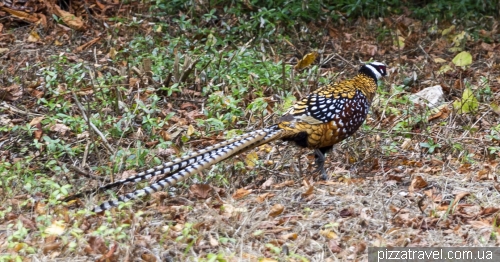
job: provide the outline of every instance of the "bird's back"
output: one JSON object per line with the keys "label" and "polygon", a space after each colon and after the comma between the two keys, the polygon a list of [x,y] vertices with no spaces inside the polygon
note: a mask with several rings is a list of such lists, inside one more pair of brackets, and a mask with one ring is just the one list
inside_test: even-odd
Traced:
{"label": "bird's back", "polygon": [[378,75],[385,75],[385,71],[381,74],[378,71],[374,73],[370,70],[377,70],[376,68],[364,66],[354,78],[346,80],[320,88],[298,102],[284,114],[277,127],[286,131],[283,135],[281,139],[287,141],[294,141],[297,145],[314,149],[330,147],[355,133],[364,121],[368,113],[371,102],[376,92]]}

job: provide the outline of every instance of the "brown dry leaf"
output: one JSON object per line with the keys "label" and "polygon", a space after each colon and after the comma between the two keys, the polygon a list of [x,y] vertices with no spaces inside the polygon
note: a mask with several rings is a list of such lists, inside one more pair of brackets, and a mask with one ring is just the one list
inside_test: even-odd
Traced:
{"label": "brown dry leaf", "polygon": [[466,196],[470,195],[470,193],[468,192],[460,192],[458,193],[457,193],[454,200],[453,205],[454,206],[458,204],[460,200]]}
{"label": "brown dry leaf", "polygon": [[431,116],[429,116],[428,121],[431,121],[435,119],[446,119],[449,115],[451,111],[447,108],[449,107],[443,106],[438,112]]}
{"label": "brown dry leaf", "polygon": [[243,188],[238,189],[233,195],[232,194],[233,199],[237,200],[242,198],[250,194],[254,190],[250,190]]}
{"label": "brown dry leaf", "polygon": [[195,197],[199,198],[204,199],[208,198],[209,194],[212,189],[210,185],[204,184],[194,184],[190,186],[190,191]]}
{"label": "brown dry leaf", "polygon": [[309,185],[306,191],[307,192],[302,193],[302,197],[304,198],[313,194],[314,190],[314,186],[313,185]]}
{"label": "brown dry leaf", "polygon": [[41,117],[36,117],[31,120],[29,124],[30,126],[34,126],[40,123],[41,123],[41,122],[44,118],[44,116],[39,116]]}
{"label": "brown dry leaf", "polygon": [[387,180],[393,180],[398,182],[402,182],[404,178],[403,176],[391,175],[390,173],[387,177]]}
{"label": "brown dry leaf", "polygon": [[480,213],[481,216],[487,216],[495,213],[499,211],[500,209],[500,208],[490,207],[485,207],[487,208],[482,208],[481,212]]}
{"label": "brown dry leaf", "polygon": [[474,228],[479,229],[490,228],[492,227],[491,223],[490,223],[483,221],[467,221],[468,223],[469,224],[473,226]]}
{"label": "brown dry leaf", "polygon": [[35,207],[35,212],[39,215],[45,215],[47,211],[46,206],[45,204],[40,202],[36,202]]}
{"label": "brown dry leaf", "polygon": [[416,176],[412,181],[410,187],[409,185],[409,190],[410,192],[414,192],[415,189],[419,189],[424,188],[429,184],[420,176]]}
{"label": "brown dry leaf", "polygon": [[32,30],[29,35],[27,41],[31,43],[36,43],[40,41],[41,39],[41,38],[37,32],[33,30]]}
{"label": "brown dry leaf", "polygon": [[316,52],[312,52],[307,54],[294,66],[295,71],[296,70],[300,70],[305,68],[312,64],[315,60],[318,55],[318,53]]}
{"label": "brown dry leaf", "polygon": [[188,108],[191,108],[195,110],[198,109],[196,105],[192,103],[188,102],[184,102],[186,103],[182,103],[179,107],[180,109],[185,110]]}
{"label": "brown dry leaf", "polygon": [[57,249],[61,246],[61,242],[56,242],[52,243],[43,245],[43,249],[42,249],[44,254],[46,255],[47,254],[50,252],[52,252]]}
{"label": "brown dry leaf", "polygon": [[39,21],[39,18],[34,14],[30,14],[25,12],[12,9],[6,7],[0,6],[0,10],[3,10],[7,12],[13,16],[27,22],[31,23],[35,23]]}
{"label": "brown dry leaf", "polygon": [[32,220],[22,215],[21,215],[18,217],[21,222],[22,222],[24,227],[31,230],[38,230],[38,228],[35,221]]}
{"label": "brown dry leaf", "polygon": [[328,242],[328,246],[333,253],[339,253],[343,250],[342,249],[339,244],[339,242],[333,239],[330,239]]}
{"label": "brown dry leaf", "polygon": [[17,100],[18,99],[22,96],[23,93],[19,85],[15,84],[12,85],[8,87],[0,87],[0,100],[13,101]]}
{"label": "brown dry leaf", "polygon": [[267,199],[271,198],[275,196],[275,194],[271,193],[265,193],[260,195],[256,198],[256,201],[259,203],[265,202],[264,201]]}
{"label": "brown dry leaf", "polygon": [[297,233],[288,233],[290,234],[285,234],[280,236],[281,239],[286,240],[293,240],[297,239],[298,235]]}
{"label": "brown dry leaf", "polygon": [[328,239],[337,239],[338,237],[338,236],[335,232],[328,230],[320,230],[320,235],[321,235]]}
{"label": "brown dry leaf", "polygon": [[274,183],[274,178],[272,177],[268,178],[260,187],[260,188],[265,189],[271,187]]}
{"label": "brown dry leaf", "polygon": [[283,187],[290,186],[294,185],[295,182],[293,180],[289,180],[287,181],[286,181],[282,183],[274,185],[273,188],[278,189]]}
{"label": "brown dry leaf", "polygon": [[363,53],[367,55],[373,56],[377,53],[378,49],[377,45],[365,44],[361,46],[361,53]]}
{"label": "brown dry leaf", "polygon": [[63,124],[57,123],[50,127],[50,130],[58,133],[62,135],[65,135],[67,131],[71,130],[70,129],[69,127]]}
{"label": "brown dry leaf", "polygon": [[347,208],[342,210],[341,210],[339,214],[340,216],[344,218],[346,217],[350,217],[355,215],[355,213],[353,209],[351,208]]}
{"label": "brown dry leaf", "polygon": [[152,254],[144,252],[144,253],[141,254],[141,259],[146,262],[155,262],[157,261],[156,257]]}
{"label": "brown dry leaf", "polygon": [[448,62],[444,59],[437,57],[438,58],[434,58],[434,62],[437,63],[444,63]]}
{"label": "brown dry leaf", "polygon": [[488,179],[488,176],[486,176],[490,173],[489,172],[487,169],[483,169],[479,171],[478,170],[477,179],[480,180]]}
{"label": "brown dry leaf", "polygon": [[34,138],[38,140],[40,140],[43,134],[43,132],[42,128],[41,123],[37,123],[34,127],[36,128],[33,133],[34,134]]}
{"label": "brown dry leaf", "polygon": [[275,217],[281,214],[284,210],[284,206],[280,204],[275,204],[271,209],[269,215],[271,217]]}
{"label": "brown dry leaf", "polygon": [[96,38],[95,38],[84,44],[76,48],[75,52],[80,52],[86,49],[92,45],[97,42],[102,38],[98,37]]}
{"label": "brown dry leaf", "polygon": [[53,5],[53,9],[55,14],[60,17],[63,22],[71,28],[75,30],[81,30],[85,29],[84,24],[81,18],[61,9],[58,5]]}

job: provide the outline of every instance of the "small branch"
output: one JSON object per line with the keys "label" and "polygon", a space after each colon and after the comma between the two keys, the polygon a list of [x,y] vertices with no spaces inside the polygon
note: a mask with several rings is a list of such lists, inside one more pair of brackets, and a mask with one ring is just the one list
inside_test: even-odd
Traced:
{"label": "small branch", "polygon": [[[75,166],[71,165],[66,165],[69,169],[76,173],[84,176],[88,178],[91,178],[96,180],[103,181],[107,183],[111,182],[110,181],[109,179],[101,178],[103,177],[93,175]],[[59,166],[65,166],[65,163],[63,163],[59,161],[57,161]]]}
{"label": "small branch", "polygon": [[115,150],[108,144],[106,138],[90,120],[86,115],[85,111],[83,107],[79,101],[74,91],[71,91],[72,94],[76,104],[81,112],[82,116],[83,117],[85,121],[87,121],[89,125],[101,138],[104,145],[110,152],[110,153],[115,154]]}

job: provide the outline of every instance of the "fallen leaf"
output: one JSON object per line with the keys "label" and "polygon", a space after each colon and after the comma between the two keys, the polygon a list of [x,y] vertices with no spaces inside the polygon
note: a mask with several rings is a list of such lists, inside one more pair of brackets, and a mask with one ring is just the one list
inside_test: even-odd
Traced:
{"label": "fallen leaf", "polygon": [[468,192],[460,192],[456,194],[453,204],[453,206],[456,206],[460,201],[460,200],[466,196],[470,195],[470,193]]}
{"label": "fallen leaf", "polygon": [[481,229],[490,228],[493,226],[489,223],[484,221],[467,221],[467,223],[471,225],[476,229]]}
{"label": "fallen leaf", "polygon": [[208,198],[210,192],[212,188],[210,185],[204,184],[194,184],[190,186],[190,192],[197,198],[204,199]]}
{"label": "fallen leaf", "polygon": [[462,51],[453,58],[452,62],[457,66],[467,66],[471,64],[472,62],[472,56],[469,52],[465,51]]}
{"label": "fallen leaf", "polygon": [[76,52],[80,52],[86,49],[97,42],[102,38],[98,37],[96,38],[95,38],[84,44],[79,46],[75,49]]}
{"label": "fallen leaf", "polygon": [[15,84],[12,85],[8,87],[0,87],[0,100],[13,101],[17,100],[18,99],[22,96],[23,93],[19,85]]}
{"label": "fallen leaf", "polygon": [[470,88],[466,88],[463,93],[462,96],[461,100],[460,100],[453,102],[453,105],[454,109],[458,111],[458,113],[466,113],[473,112],[477,110],[479,106],[479,103],[476,97]]}
{"label": "fallen leaf", "polygon": [[429,184],[420,176],[416,176],[412,181],[410,186],[409,187],[409,191],[412,192],[416,189],[426,188],[425,187]]}
{"label": "fallen leaf", "polygon": [[264,201],[267,199],[271,198],[275,196],[275,194],[271,193],[265,193],[260,195],[256,198],[256,201],[259,203],[265,202]]}
{"label": "fallen leaf", "polygon": [[108,53],[109,57],[112,59],[114,59],[115,58],[117,53],[118,53],[116,49],[113,47],[111,47]]}
{"label": "fallen leaf", "polygon": [[302,60],[299,61],[294,67],[295,70],[300,70],[307,67],[313,63],[318,55],[318,53],[316,52],[312,52],[305,55]]}
{"label": "fallen leaf", "polygon": [[62,135],[65,135],[67,131],[71,130],[70,129],[70,128],[63,124],[57,123],[50,127],[50,130],[58,133]]}
{"label": "fallen leaf", "polygon": [[495,213],[499,211],[500,209],[500,208],[492,207],[487,207],[485,208],[480,208],[482,209],[480,213],[481,216],[487,216]]}
{"label": "fallen leaf", "polygon": [[449,71],[452,71],[453,69],[450,65],[446,64],[442,66],[441,66],[437,73],[439,74],[443,74]]}
{"label": "fallen leaf", "polygon": [[35,15],[37,14],[30,14],[25,12],[12,9],[2,6],[0,6],[0,10],[3,10],[9,13],[14,17],[18,18],[24,21],[32,23],[35,23],[39,21],[39,18]]}
{"label": "fallen leaf", "polygon": [[488,177],[489,171],[485,169],[481,169],[483,170],[478,171],[477,175],[477,179],[480,180],[489,178]]}
{"label": "fallen leaf", "polygon": [[41,39],[39,35],[36,31],[32,30],[29,35],[27,41],[32,43],[36,43],[40,41]]}
{"label": "fallen leaf", "polygon": [[40,123],[41,123],[41,122],[44,118],[46,116],[39,116],[41,117],[36,117],[31,120],[29,124],[30,126],[34,126]]}
{"label": "fallen leaf", "polygon": [[75,15],[63,10],[56,4],[54,4],[53,7],[54,13],[59,17],[60,17],[63,22],[71,28],[75,30],[83,30],[84,28],[84,24],[81,18],[76,16]]}
{"label": "fallen leaf", "polygon": [[302,197],[304,198],[313,194],[314,190],[314,185],[313,187],[312,185],[308,187],[306,191],[307,192],[302,193]]}
{"label": "fallen leaf", "polygon": [[279,261],[271,258],[263,258],[258,260],[260,262],[277,262]]}
{"label": "fallen leaf", "polygon": [[442,36],[446,36],[447,35],[451,32],[453,32],[455,28],[455,25],[453,25],[448,28],[443,30],[442,32]]}
{"label": "fallen leaf", "polygon": [[255,151],[251,151],[253,152],[248,153],[244,161],[245,161],[246,166],[251,168],[255,167],[255,165],[258,159],[258,155]]}
{"label": "fallen leaf", "polygon": [[244,188],[241,188],[239,189],[232,195],[233,199],[237,200],[242,198],[250,194],[251,192],[252,194],[252,190],[248,190]]}
{"label": "fallen leaf", "polygon": [[33,133],[36,140],[40,140],[43,134],[43,132],[42,128],[41,123],[37,123],[34,127],[35,127],[35,129]]}
{"label": "fallen leaf", "polygon": [[445,119],[449,116],[450,112],[450,109],[447,108],[447,106],[443,106],[439,111],[431,116],[429,116],[428,121],[431,121],[435,119]]}
{"label": "fallen leaf", "polygon": [[290,186],[294,185],[295,182],[293,180],[289,180],[284,182],[283,182],[279,184],[274,185],[273,188],[278,189],[283,187]]}
{"label": "fallen leaf", "polygon": [[493,112],[494,112],[499,115],[500,115],[500,105],[496,104],[498,103],[492,102],[490,105],[491,108]]}
{"label": "fallen leaf", "polygon": [[288,233],[290,234],[285,234],[280,236],[281,239],[286,240],[293,240],[297,239],[298,235],[297,233]]}
{"label": "fallen leaf", "polygon": [[44,232],[47,234],[52,235],[61,235],[64,233],[66,226],[64,222],[65,221],[58,220],[56,221],[54,221],[50,226],[46,228]]}
{"label": "fallen leaf", "polygon": [[187,134],[186,132],[187,136],[191,136],[195,131],[195,129],[193,125],[189,125],[188,127]]}
{"label": "fallen leaf", "polygon": [[269,188],[270,187],[274,184],[274,178],[272,177],[268,178],[260,187],[260,188],[265,189]]}
{"label": "fallen leaf", "polygon": [[446,63],[446,60],[438,57],[436,58],[434,58],[434,62],[437,63]]}
{"label": "fallen leaf", "polygon": [[350,217],[355,215],[354,210],[351,208],[346,208],[342,210],[341,210],[339,214],[341,218],[342,217],[344,218],[346,217]]}
{"label": "fallen leaf", "polygon": [[328,230],[320,230],[320,235],[321,235],[328,239],[337,239],[338,237],[338,236],[335,232]]}
{"label": "fallen leaf", "polygon": [[274,217],[275,217],[281,214],[284,210],[284,206],[280,204],[275,204],[271,209],[269,215],[269,216]]}
{"label": "fallen leaf", "polygon": [[339,253],[343,250],[342,249],[339,244],[338,241],[334,240],[335,239],[330,239],[328,242],[328,246],[332,253]]}

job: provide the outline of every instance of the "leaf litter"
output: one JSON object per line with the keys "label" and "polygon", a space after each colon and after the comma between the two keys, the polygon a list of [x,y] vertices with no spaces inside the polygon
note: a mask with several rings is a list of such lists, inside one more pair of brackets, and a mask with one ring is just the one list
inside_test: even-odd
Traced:
{"label": "leaf litter", "polygon": [[[32,195],[17,193],[5,201],[0,210],[6,213],[0,227],[12,234],[18,219],[32,239],[9,247],[4,236],[0,238],[0,251],[19,254],[28,243],[35,247],[35,256],[62,259],[76,256],[112,261],[135,257],[155,262],[158,249],[170,250],[166,255],[185,259],[183,251],[191,247],[195,257],[218,252],[249,260],[276,261],[272,252],[288,248],[312,261],[332,261],[336,259],[365,259],[366,246],[428,246],[437,245],[460,246],[499,245],[499,204],[498,162],[500,157],[498,128],[500,78],[496,58],[500,45],[473,40],[468,33],[458,27],[443,26],[441,34],[433,35],[416,21],[405,17],[377,24],[395,32],[396,37],[378,41],[376,32],[367,29],[375,20],[359,21],[351,27],[330,29],[328,34],[341,36],[345,41],[315,40],[333,45],[335,50],[325,49],[321,55],[340,58],[327,65],[343,73],[339,78],[352,74],[355,69],[344,69],[351,64],[358,65],[357,57],[365,61],[373,58],[387,61],[395,71],[386,82],[390,89],[405,88],[402,92],[383,102],[380,114],[374,111],[367,123],[373,129],[360,131],[355,138],[338,145],[328,158],[326,167],[332,176],[329,181],[318,181],[308,173],[312,168],[306,152],[277,143],[280,154],[267,147],[241,155],[246,169],[257,172],[255,180],[243,178],[246,172],[235,172],[240,176],[228,178],[231,186],[221,189],[203,184],[190,184],[189,193],[181,188],[173,194],[157,193],[142,205],[137,202],[131,211],[112,211],[111,216],[120,220],[106,226],[115,229],[126,223],[131,226],[121,230],[134,237],[126,240],[109,232],[96,235],[110,218],[105,216],[84,217],[64,207],[48,206],[39,202],[22,207],[21,203],[49,198],[47,194],[39,192]],[[100,55],[100,62],[116,55],[118,47],[104,48],[100,32],[85,25],[79,14],[70,19],[67,10],[52,9],[64,25],[77,30],[86,30],[87,37],[72,43],[71,33],[62,26],[51,27],[54,32],[42,35],[35,31],[13,28],[20,33],[1,35],[2,39],[19,39],[14,46],[2,46],[10,59],[3,69],[10,75],[18,74],[25,83],[0,86],[0,100],[9,106],[1,106],[0,117],[5,125],[30,125],[34,131],[30,137],[40,141],[44,135],[50,135],[71,143],[85,143],[74,139],[88,139],[72,135],[73,129],[69,123],[44,123],[44,114],[33,101],[46,95],[38,80],[18,70],[19,64],[44,62],[44,57],[62,52],[57,46],[65,46],[69,61],[95,61],[95,56]],[[193,150],[213,144],[225,138],[216,134],[203,134],[194,127],[195,120],[205,118],[200,105],[194,98],[202,99],[201,95],[190,89],[173,96],[181,102],[171,100],[162,113],[166,117],[175,107],[181,110],[168,129],[160,131],[165,140],[177,143],[165,156],[178,155],[180,150],[176,146],[185,136],[197,138],[186,143]],[[426,87],[440,84],[452,105],[442,106],[435,113],[416,107],[415,114],[404,114],[403,92],[414,93]],[[130,89],[122,94],[147,102],[147,92],[139,94],[134,92],[149,85],[147,77],[141,74],[128,78]],[[49,28],[45,16],[52,14],[17,12],[1,7],[4,11],[23,21]],[[110,11],[134,8],[130,5],[105,5],[96,0],[92,7],[97,18],[105,18]],[[316,60],[318,54],[306,43],[301,43],[305,55],[295,68],[302,70]],[[59,244],[63,237],[70,237],[69,228],[78,228],[86,238],[76,240],[77,249]],[[170,82],[185,80],[190,67],[188,62],[183,68],[180,63]],[[1,159],[15,164],[19,159],[18,153],[0,148]],[[0,142],[16,141],[17,133],[1,133]],[[45,224],[35,219],[35,215],[46,215],[49,210],[54,219]],[[18,55],[23,48],[33,48],[39,46],[38,54]],[[264,167],[257,163],[269,156],[278,164]],[[62,82],[56,94],[65,97],[67,89]],[[92,96],[95,91],[82,89],[79,96]],[[404,77],[416,75],[408,86],[403,85]],[[98,166],[99,160],[90,158],[89,166]],[[490,97],[481,82],[487,78]],[[98,74],[108,73],[104,67],[97,65]],[[494,30],[483,29],[482,35],[492,35]],[[100,49],[98,54],[85,53],[93,48]],[[131,36],[125,34],[120,41],[127,42]],[[25,168],[36,169],[39,162]],[[145,24],[146,33],[154,29]],[[290,51],[300,45],[289,44]],[[420,116],[428,121],[413,121]],[[41,155],[32,151],[34,159]],[[41,232],[51,236],[40,237]]]}

